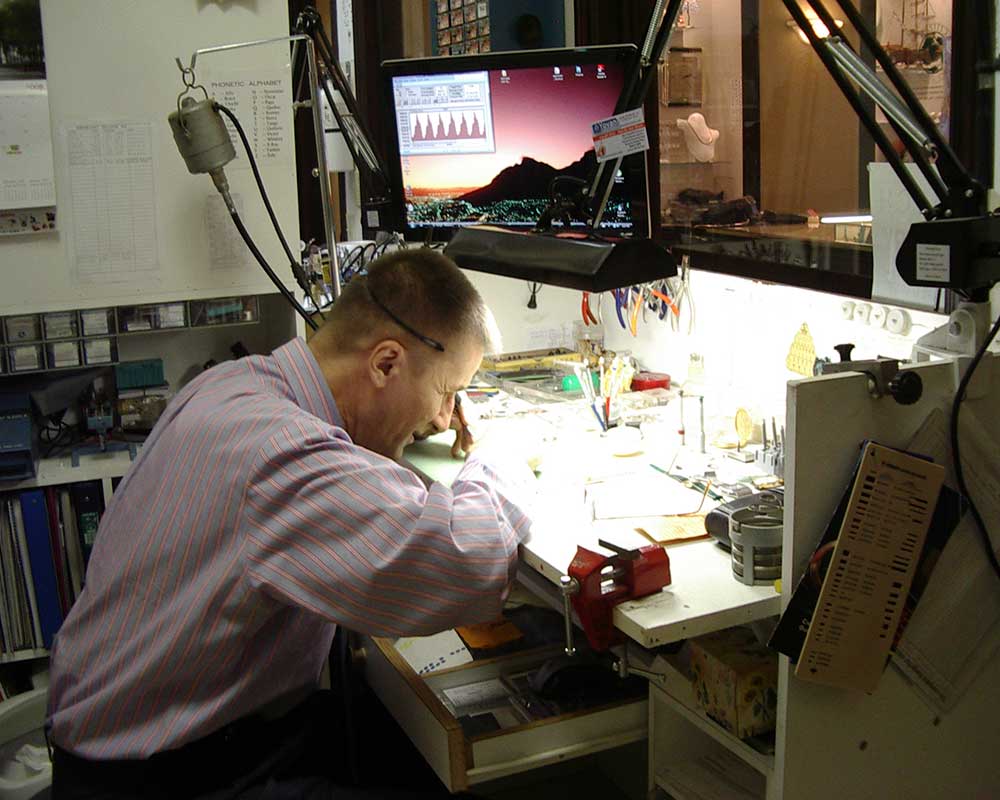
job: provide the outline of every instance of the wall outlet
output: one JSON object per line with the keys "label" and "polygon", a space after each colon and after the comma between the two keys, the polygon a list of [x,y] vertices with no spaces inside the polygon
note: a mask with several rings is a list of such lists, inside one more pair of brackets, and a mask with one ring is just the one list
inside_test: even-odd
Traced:
{"label": "wall outlet", "polygon": [[876,328],[884,328],[889,311],[888,306],[880,305],[873,305],[869,318],[869,325]]}
{"label": "wall outlet", "polygon": [[891,333],[901,335],[905,335],[909,332],[911,325],[911,321],[908,312],[902,309],[893,308],[889,310],[886,319],[885,327]]}

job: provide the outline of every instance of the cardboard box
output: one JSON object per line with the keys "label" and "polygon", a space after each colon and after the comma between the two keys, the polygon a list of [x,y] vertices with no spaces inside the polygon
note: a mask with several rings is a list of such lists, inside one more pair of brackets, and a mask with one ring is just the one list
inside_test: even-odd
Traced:
{"label": "cardboard box", "polygon": [[775,725],[777,697],[777,655],[758,642],[752,631],[745,628],[731,628],[689,640],[692,683],[697,702],[709,716],[740,739],[774,730]]}

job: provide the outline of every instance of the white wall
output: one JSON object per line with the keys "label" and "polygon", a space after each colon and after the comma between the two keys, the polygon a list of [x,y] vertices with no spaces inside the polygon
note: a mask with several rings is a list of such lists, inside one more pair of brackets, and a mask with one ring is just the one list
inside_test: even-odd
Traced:
{"label": "white wall", "polygon": [[797,331],[806,322],[815,343],[817,355],[838,360],[834,345],[847,342],[854,343],[853,359],[865,359],[880,356],[908,358],[913,340],[946,321],[942,315],[910,311],[913,327],[908,336],[897,336],[861,323],[843,320],[841,306],[846,299],[833,295],[693,270],[691,284],[695,310],[695,327],[689,336],[682,316],[682,331],[672,332],[669,322],[650,321],[640,327],[635,339],[618,325],[611,296],[604,299],[606,346],[617,351],[631,351],[644,366],[669,373],[676,385],[686,380],[691,352],[703,356],[706,379],[706,416],[718,418],[717,427],[728,433],[726,426],[738,407],[744,407],[756,417],[784,419],[786,381],[799,377],[786,368],[785,361]]}
{"label": "white wall", "polygon": [[[230,268],[211,268],[206,203],[216,195],[207,176],[189,174],[174,144],[167,120],[183,87],[175,57],[187,64],[195,49],[288,34],[287,5],[276,0],[231,2],[196,0],[89,0],[83,2],[42,0],[41,7],[47,70],[57,203],[57,233],[4,237],[0,244],[0,264],[3,268],[0,314],[92,307],[274,291],[270,283],[250,257]],[[146,126],[150,132],[155,211],[155,236],[144,236],[133,246],[142,253],[155,255],[156,267],[140,272],[81,271],[76,268],[73,209],[75,201],[82,220],[106,182],[86,191],[78,170],[77,184],[72,186],[66,131],[82,124],[124,122]],[[200,57],[196,66],[197,78],[277,77],[290,83],[287,47],[276,45]],[[261,171],[279,219],[293,247],[298,240],[293,142],[289,140]],[[234,193],[242,196],[245,222],[267,258],[277,266],[285,262],[243,156],[226,168]],[[127,217],[127,211],[115,210],[115,219]],[[291,285],[291,275],[284,269],[279,273]],[[104,257],[102,268],[112,261]]]}
{"label": "white wall", "polygon": [[[848,299],[834,295],[693,270],[691,284],[696,323],[689,336],[685,316],[677,333],[667,321],[640,321],[637,337],[619,328],[610,292],[602,296],[604,330],[588,329],[592,336],[603,335],[606,348],[633,354],[643,367],[671,374],[675,386],[685,383],[691,353],[701,354],[705,367],[706,409],[710,431],[727,432],[736,408],[746,407],[756,418],[784,420],[786,381],[799,377],[784,366],[788,352],[803,323],[808,325],[818,356],[838,360],[834,345],[847,342],[856,344],[853,357],[860,360],[882,356],[908,359],[914,340],[947,321],[946,316],[909,310],[912,328],[905,336],[843,318],[842,304]],[[558,345],[573,347],[580,329],[580,292],[548,286],[541,288],[535,311],[525,308],[531,291],[525,281],[466,271],[495,314],[503,336],[504,352]]]}
{"label": "white wall", "polygon": [[573,347],[573,321],[580,320],[581,292],[550,286],[542,286],[536,298],[537,309],[528,309],[527,305],[531,292],[526,281],[466,270],[467,275],[482,295],[496,317],[503,339],[503,352],[517,351],[555,346]]}

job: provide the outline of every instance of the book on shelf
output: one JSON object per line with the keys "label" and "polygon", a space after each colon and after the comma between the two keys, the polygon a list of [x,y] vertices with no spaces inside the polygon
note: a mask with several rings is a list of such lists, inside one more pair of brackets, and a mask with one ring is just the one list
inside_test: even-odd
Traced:
{"label": "book on shelf", "polygon": [[23,532],[31,574],[31,587],[34,598],[33,612],[35,616],[36,639],[44,649],[51,647],[53,637],[64,619],[59,585],[56,573],[57,554],[53,552],[49,518],[44,492],[39,489],[20,492],[19,499]]}
{"label": "book on shelf", "polygon": [[101,482],[95,480],[76,483],[70,486],[70,491],[72,498],[72,504],[75,510],[75,518],[78,536],[81,546],[84,565],[88,563],[97,533],[100,520],[104,510]]}
{"label": "book on shelf", "polygon": [[82,545],[77,528],[75,511],[73,507],[71,492],[65,487],[59,487],[58,492],[60,515],[62,524],[63,542],[66,549],[72,599],[78,596],[82,590],[85,567]]}
{"label": "book on shelf", "polygon": [[31,613],[31,600],[27,588],[31,580],[25,571],[25,564],[18,520],[18,506],[4,501],[3,510],[7,525],[7,543],[9,555],[8,563],[11,567],[10,585],[11,589],[12,619],[14,627],[14,638],[17,649],[34,648],[34,632]]}
{"label": "book on shelf", "polygon": [[93,545],[104,506],[101,481],[88,481],[83,483],[26,490],[0,495],[0,657],[30,657],[35,650],[50,649],[54,637],[83,587],[86,560]]}
{"label": "book on shelf", "polygon": [[8,653],[20,649],[23,645],[22,619],[20,611],[20,581],[14,553],[14,536],[7,505],[0,503],[0,580],[3,584],[0,593],[0,638],[3,644],[3,652]]}
{"label": "book on shelf", "polygon": [[48,486],[44,490],[48,530],[59,599],[59,606],[63,616],[67,615],[74,596],[70,583],[68,568],[67,554],[64,537],[64,530],[60,515],[58,492],[56,487]]}

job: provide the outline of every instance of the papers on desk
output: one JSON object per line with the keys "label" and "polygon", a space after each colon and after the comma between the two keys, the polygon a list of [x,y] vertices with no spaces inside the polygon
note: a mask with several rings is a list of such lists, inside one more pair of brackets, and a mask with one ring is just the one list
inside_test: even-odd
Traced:
{"label": "papers on desk", "polygon": [[649,476],[634,475],[624,478],[611,480],[588,486],[588,500],[593,504],[594,520],[600,520],[641,517],[646,518],[694,514],[706,512],[715,505],[703,492],[692,489],[673,479],[651,471]]}
{"label": "papers on desk", "polygon": [[448,630],[426,637],[402,637],[395,642],[396,649],[410,665],[418,675],[425,675],[437,670],[469,663],[473,661],[473,656],[454,630]]}
{"label": "papers on desk", "polygon": [[600,539],[615,541],[615,535],[624,531],[636,531],[655,543],[662,544],[681,541],[686,541],[708,537],[705,525],[705,514],[689,516],[639,517],[594,521],[593,529]]}

